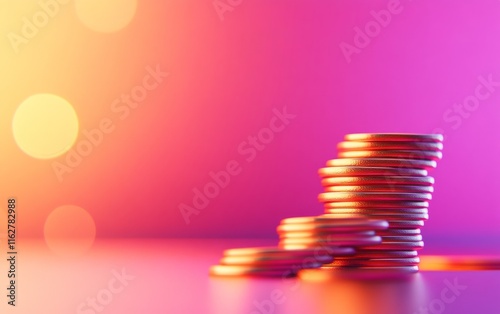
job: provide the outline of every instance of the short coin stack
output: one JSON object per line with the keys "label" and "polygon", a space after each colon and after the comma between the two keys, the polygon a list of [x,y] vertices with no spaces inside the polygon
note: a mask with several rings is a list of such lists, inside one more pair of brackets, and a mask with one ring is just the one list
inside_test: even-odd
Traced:
{"label": "short coin stack", "polygon": [[313,217],[303,217],[289,218],[282,220],[277,229],[280,239],[279,246],[285,249],[306,249],[315,248],[334,249],[340,247],[361,247],[381,244],[382,238],[375,233],[376,230],[385,230],[389,227],[387,221],[381,220],[348,217],[344,218],[333,215],[322,215]]}
{"label": "short coin stack", "polygon": [[220,276],[261,276],[288,277],[296,275],[300,269],[307,269],[318,268],[326,264],[332,263],[336,259],[354,255],[356,247],[375,245],[381,244],[382,238],[375,234],[375,230],[385,230],[388,226],[387,221],[373,219],[346,217],[330,217],[333,215],[323,215],[312,217],[301,217],[284,219],[278,227],[278,232],[280,236],[280,242],[278,247],[265,247],[230,249],[225,251],[219,265],[212,266],[210,274]]}
{"label": "short coin stack", "polygon": [[304,269],[319,268],[324,264],[331,263],[335,257],[353,255],[355,251],[351,247],[335,248],[328,250],[318,249],[318,248],[290,250],[278,247],[257,247],[251,248],[230,249],[225,251],[219,265],[212,266],[210,270],[210,275],[221,276],[229,276],[290,277],[295,276],[299,270]]}
{"label": "short coin stack", "polygon": [[379,244],[360,246],[354,256],[337,259],[326,267],[333,268],[355,268],[409,272],[418,271],[419,258],[416,251],[424,246],[420,229],[428,218],[428,206],[432,196],[434,179],[428,175],[427,170],[434,168],[442,157],[442,135],[436,134],[350,134],[345,136],[345,140],[338,145],[339,159],[329,160],[325,168],[319,170],[325,192],[319,195],[320,202],[324,203],[325,213],[332,216],[388,220],[389,226],[388,230],[376,231],[383,241]]}

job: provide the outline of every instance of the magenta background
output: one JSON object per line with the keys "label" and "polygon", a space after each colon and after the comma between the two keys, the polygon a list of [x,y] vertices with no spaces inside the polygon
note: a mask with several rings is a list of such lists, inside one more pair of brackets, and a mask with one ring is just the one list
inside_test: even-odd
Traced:
{"label": "magenta background", "polygon": [[[190,48],[193,65],[191,82],[193,93],[186,93],[186,104],[192,106],[192,115],[187,128],[189,145],[182,150],[185,157],[175,168],[179,169],[175,177],[168,177],[168,163],[163,167],[153,166],[161,183],[149,187],[147,207],[156,210],[161,219],[148,221],[151,233],[172,236],[272,236],[279,219],[290,216],[318,214],[323,210],[316,198],[321,189],[316,170],[328,159],[336,156],[335,146],[345,133],[362,132],[431,132],[440,127],[446,135],[444,158],[432,174],[436,180],[436,191],[430,207],[431,218],[424,228],[425,235],[499,233],[499,136],[500,92],[496,91],[456,129],[442,117],[445,112],[474,92],[479,76],[492,74],[494,80],[500,81],[500,1],[400,1],[403,9],[360,54],[353,54],[351,63],[347,63],[338,45],[343,41],[353,44],[354,26],[362,27],[372,19],[369,11],[384,9],[389,1],[247,1],[225,16],[225,20],[215,30],[203,28],[203,42]],[[232,158],[241,161],[243,172],[186,226],[177,208],[180,202],[191,203],[192,189],[210,182],[208,172],[221,170]],[[253,162],[247,164],[237,152],[238,144],[267,125],[272,115],[272,108],[284,107],[297,116]]]}
{"label": "magenta background", "polygon": [[[442,117],[445,112],[474,92],[480,75],[500,81],[500,1],[439,1],[423,0],[401,1],[402,9],[369,45],[347,63],[339,47],[341,41],[353,44],[354,26],[362,27],[374,18],[369,13],[386,8],[388,1],[337,1],[247,0],[219,20],[211,1],[190,1],[176,16],[184,22],[182,27],[170,20],[152,20],[159,34],[179,28],[177,36],[148,38],[148,47],[175,51],[159,61],[171,74],[159,91],[112,135],[107,142],[60,186],[58,204],[76,204],[88,210],[96,222],[97,236],[240,237],[274,237],[276,225],[285,217],[321,214],[322,208],[316,196],[322,190],[316,170],[336,155],[336,145],[347,132],[431,132],[440,127],[446,135],[444,158],[432,174],[436,180],[436,188],[430,209],[430,218],[423,230],[425,236],[499,234],[500,122],[500,89],[482,102],[477,110],[456,129]],[[191,204],[194,188],[201,188],[210,181],[209,172],[222,170],[230,159],[241,162],[243,171],[187,225],[179,211],[179,203]],[[269,124],[274,108],[284,108],[297,116],[250,164],[236,150],[240,143]],[[141,78],[142,72],[138,70],[134,82]],[[114,95],[104,102],[107,109]]]}

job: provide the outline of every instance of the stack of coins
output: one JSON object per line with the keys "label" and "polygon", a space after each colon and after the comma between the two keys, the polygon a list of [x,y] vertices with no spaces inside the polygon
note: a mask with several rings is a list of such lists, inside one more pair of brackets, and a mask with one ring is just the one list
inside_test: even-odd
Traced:
{"label": "stack of coins", "polygon": [[388,228],[388,222],[384,220],[376,220],[372,219],[348,217],[344,218],[333,215],[322,215],[313,217],[303,217],[289,218],[282,220],[277,229],[280,239],[279,246],[285,249],[304,249],[320,247],[326,249],[332,249],[340,247],[361,247],[382,244],[382,238],[376,234],[374,230],[384,230]]}
{"label": "stack of coins", "polygon": [[336,258],[340,259],[355,255],[355,248],[382,244],[382,238],[376,235],[376,231],[386,230],[389,225],[387,221],[374,219],[346,217],[342,217],[338,215],[321,215],[312,217],[300,217],[284,219],[277,228],[280,239],[278,247],[243,248],[226,250],[219,264],[212,267],[210,273],[217,276],[277,276],[286,277],[295,276],[302,269],[308,269],[319,268],[324,265],[332,263]]}
{"label": "stack of coins", "polygon": [[283,219],[277,229],[280,239],[278,247],[243,248],[226,250],[220,264],[212,267],[210,273],[217,276],[276,276],[287,277],[296,275],[300,269],[361,269],[376,273],[390,274],[396,272],[410,273],[418,271],[419,259],[417,251],[424,246],[420,229],[428,218],[428,206],[432,197],[434,180],[426,171],[435,167],[442,156],[443,136],[438,134],[394,134],[349,134],[338,146],[340,158],[327,161],[327,166],[319,170],[325,192],[319,195],[319,200],[325,205],[325,215]]}
{"label": "stack of coins", "polygon": [[335,257],[354,255],[354,248],[346,247],[329,248],[329,249],[317,247],[305,249],[286,249],[279,247],[257,247],[255,248],[250,248],[230,249],[225,251],[219,265],[212,266],[210,270],[210,275],[221,276],[259,276],[288,277],[295,276],[299,270],[304,269],[319,268],[324,264],[331,263]]}
{"label": "stack of coins", "polygon": [[388,220],[389,229],[376,231],[381,240],[381,244],[358,246],[355,256],[337,259],[326,267],[335,268],[359,268],[377,270],[390,270],[408,272],[418,271],[419,258],[416,251],[424,246],[420,229],[428,218],[428,206],[432,196],[434,179],[428,175],[427,170],[434,168],[442,157],[442,135],[436,134],[350,134],[345,136],[345,140],[338,145],[339,159],[329,160],[325,168],[321,168],[319,172],[325,191],[319,195],[319,200],[324,204],[325,212],[331,216]]}

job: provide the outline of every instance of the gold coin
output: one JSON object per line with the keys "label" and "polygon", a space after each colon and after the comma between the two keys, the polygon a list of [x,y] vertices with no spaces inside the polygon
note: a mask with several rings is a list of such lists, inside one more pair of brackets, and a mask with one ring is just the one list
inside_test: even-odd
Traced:
{"label": "gold coin", "polygon": [[420,228],[424,226],[424,221],[422,220],[392,220],[388,221],[389,225],[389,229],[407,229]]}
{"label": "gold coin", "polygon": [[323,267],[347,266],[352,267],[378,267],[411,266],[415,266],[419,265],[420,259],[417,257],[410,257],[406,258],[387,258],[365,259],[355,259],[335,260],[329,264],[324,265]]}
{"label": "gold coin", "polygon": [[411,235],[420,235],[421,233],[420,229],[401,229],[391,228],[393,229],[382,230],[376,231],[377,235],[379,235],[383,237],[386,236],[392,236]]}
{"label": "gold coin", "polygon": [[224,256],[249,256],[278,257],[278,256],[290,258],[296,257],[313,256],[317,254],[317,250],[286,250],[280,247],[254,247],[252,248],[241,248],[229,249],[224,251]]}
{"label": "gold coin", "polygon": [[304,263],[312,262],[325,263],[329,263],[333,261],[333,256],[324,254],[326,255],[309,256],[307,257],[286,256],[278,257],[273,256],[269,257],[263,256],[226,256],[221,259],[220,264],[225,265],[234,265],[261,266],[259,267],[271,266],[300,265]]}
{"label": "gold coin", "polygon": [[394,142],[384,141],[374,142],[352,141],[343,141],[338,144],[337,148],[342,151],[350,150],[348,151],[363,150],[413,150],[436,151],[441,151],[443,148],[443,144],[439,142]]}
{"label": "gold coin", "polygon": [[214,276],[243,276],[286,277],[290,277],[296,275],[300,269],[311,268],[316,268],[321,267],[324,263],[310,263],[306,265],[294,266],[281,265],[283,266],[267,266],[237,265],[215,265],[210,268],[210,274]]}
{"label": "gold coin", "polygon": [[356,133],[345,135],[345,140],[348,141],[393,141],[416,142],[442,142],[444,138],[442,134],[424,134],[402,133]]}
{"label": "gold coin", "polygon": [[414,185],[336,185],[332,186],[327,186],[324,188],[326,192],[382,192],[405,193],[431,193],[435,190],[432,186]]}
{"label": "gold coin", "polygon": [[436,161],[430,160],[407,159],[387,158],[341,158],[339,159],[334,159],[327,161],[326,165],[329,167],[344,167],[348,166],[369,167],[387,167],[406,168],[425,169],[436,168],[437,164]]}
{"label": "gold coin", "polygon": [[281,238],[279,244],[280,246],[293,245],[313,245],[317,244],[319,246],[346,246],[350,247],[355,246],[365,246],[369,245],[380,244],[382,241],[381,237],[377,236],[365,237],[341,238],[337,238],[333,236],[329,237],[325,237],[295,238]]}
{"label": "gold coin", "polygon": [[341,151],[337,154],[339,158],[405,158],[412,159],[431,160],[436,161],[441,160],[443,156],[441,151],[436,151],[414,150],[354,150],[352,151]]}
{"label": "gold coin", "polygon": [[324,193],[320,193],[318,197],[319,201],[323,203],[332,202],[359,201],[375,200],[376,201],[427,201],[432,199],[432,194],[428,193],[408,193],[386,192],[326,192]]}
{"label": "gold coin", "polygon": [[382,236],[382,241],[385,242],[409,242],[422,241],[423,239],[422,235],[421,234],[418,234],[414,235],[396,235]]}
{"label": "gold coin", "polygon": [[376,232],[373,230],[362,231],[352,232],[333,232],[329,231],[325,232],[314,230],[308,231],[288,231],[279,233],[280,238],[302,238],[319,237],[334,236],[337,238],[347,238],[347,237],[351,238],[356,236],[358,237],[375,236]]}
{"label": "gold coin", "polygon": [[324,203],[325,209],[334,208],[428,208],[429,204],[428,202],[420,201],[368,201],[370,202],[362,201],[350,201],[346,202],[330,202]]}
{"label": "gold coin", "polygon": [[378,250],[416,250],[420,249],[424,247],[424,242],[422,241],[413,241],[411,242],[383,242],[379,244],[369,246],[365,247],[361,247],[361,249]]}
{"label": "gold coin", "polygon": [[435,181],[433,177],[427,176],[346,176],[340,177],[330,177],[322,179],[321,184],[324,186],[329,186],[346,185],[350,186],[373,185],[394,186],[395,189],[401,185],[422,186],[432,186]]}
{"label": "gold coin", "polygon": [[[387,220],[389,223],[394,220],[409,220],[413,221],[417,220],[428,220],[429,216],[427,213],[423,214],[389,214],[381,212],[379,213],[364,214],[356,213],[347,213],[337,212],[336,214],[345,216],[347,215],[354,218],[361,218],[380,219]],[[327,213],[332,214],[332,211],[326,211]]]}
{"label": "gold coin", "polygon": [[374,250],[364,249],[366,250],[357,249],[356,252],[355,257],[358,258],[370,259],[377,258],[398,258],[417,257],[418,255],[417,251],[413,250],[404,250],[398,251],[394,250],[388,251]]}
{"label": "gold coin", "polygon": [[324,214],[324,215],[305,217],[299,217],[287,218],[282,220],[279,227],[296,226],[322,226],[334,229],[340,229],[352,231],[375,230],[383,230],[387,228],[387,222],[382,220],[360,218],[356,218],[340,217],[342,216]]}
{"label": "gold coin", "polygon": [[427,176],[428,172],[423,169],[400,168],[380,167],[352,167],[328,167],[320,168],[318,172],[321,178],[334,177],[364,176],[423,176],[421,177]]}
{"label": "gold coin", "polygon": [[324,211],[328,214],[349,214],[370,215],[383,214],[390,215],[394,215],[417,214],[428,214],[428,208],[329,208]]}

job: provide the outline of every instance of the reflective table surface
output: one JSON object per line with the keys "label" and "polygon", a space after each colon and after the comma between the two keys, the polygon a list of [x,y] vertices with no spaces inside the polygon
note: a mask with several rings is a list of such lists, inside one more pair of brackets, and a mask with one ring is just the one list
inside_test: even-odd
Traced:
{"label": "reflective table surface", "polygon": [[[390,278],[365,278],[357,276],[325,276],[313,271],[304,272],[300,278],[285,279],[279,278],[227,278],[209,277],[208,272],[210,266],[218,263],[224,249],[238,247],[273,245],[277,240],[253,239],[119,239],[113,240],[97,240],[87,253],[78,257],[65,257],[51,252],[42,240],[24,240],[19,243],[16,265],[16,308],[7,304],[8,283],[7,272],[9,265],[4,251],[2,254],[0,284],[3,289],[0,306],[1,313],[182,313],[263,313],[324,313],[361,314],[382,313],[386,314],[463,313],[500,314],[500,270],[424,270],[409,276]],[[470,254],[500,255],[495,245],[484,246],[470,245],[468,249],[436,242],[420,252],[425,261],[425,255]],[[433,265],[422,265],[429,269]]]}

